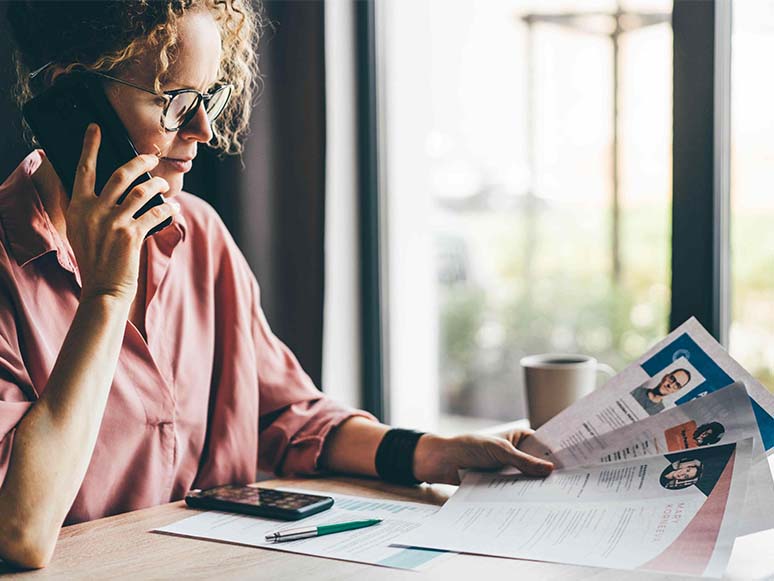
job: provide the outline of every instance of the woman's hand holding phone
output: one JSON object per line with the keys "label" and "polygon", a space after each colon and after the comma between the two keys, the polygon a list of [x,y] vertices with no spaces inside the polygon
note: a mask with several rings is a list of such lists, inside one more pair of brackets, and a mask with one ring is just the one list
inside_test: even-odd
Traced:
{"label": "woman's hand holding phone", "polygon": [[96,164],[101,138],[100,127],[91,123],[85,134],[81,156],[77,167],[71,201],[66,212],[67,235],[78,263],[82,285],[81,301],[87,297],[110,297],[131,303],[137,291],[140,251],[147,232],[168,218],[179,213],[179,205],[172,200],[151,209],[136,219],[132,216],[154,195],[168,191],[169,185],[162,177],[155,177],[134,187],[119,206],[116,202],[136,178],[154,168],[160,160],[154,155],[140,155],[117,169],[112,175],[99,195],[95,192]]}

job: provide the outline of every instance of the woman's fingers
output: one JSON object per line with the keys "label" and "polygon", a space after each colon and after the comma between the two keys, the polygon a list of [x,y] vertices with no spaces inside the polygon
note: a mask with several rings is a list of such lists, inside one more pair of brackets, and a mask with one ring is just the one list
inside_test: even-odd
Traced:
{"label": "woman's fingers", "polygon": [[169,200],[168,201],[152,208],[137,218],[134,222],[141,232],[146,233],[165,220],[170,217],[178,214],[180,207],[176,202]]}
{"label": "woman's fingers", "polygon": [[73,198],[66,211],[66,217],[68,235],[81,275],[82,286],[81,299],[92,296],[111,296],[129,302],[135,298],[138,282],[140,250],[148,232],[177,213],[179,206],[163,203],[134,220],[134,214],[154,196],[169,189],[169,184],[160,177],[152,177],[132,188],[126,205],[117,203],[139,177],[157,165],[159,159],[154,155],[139,155],[115,170],[99,193],[95,191],[97,157],[101,134],[96,124],[91,124],[86,133],[77,171]]}
{"label": "woman's fingers", "polygon": [[[95,195],[96,169],[98,153],[101,141],[101,132],[98,124],[90,123],[85,132],[82,151],[76,170],[72,195],[73,199],[89,197]],[[103,206],[111,208],[117,204],[121,196],[137,178],[145,172],[149,172],[159,164],[159,158],[154,154],[145,154],[136,157],[115,170],[99,194],[99,201]]]}
{"label": "woman's fingers", "polygon": [[169,183],[163,178],[157,176],[136,186],[129,191],[121,204],[113,207],[116,218],[133,219],[134,214],[138,211],[152,198],[158,193],[164,193],[169,191]]}
{"label": "woman's fingers", "polygon": [[414,457],[414,474],[418,479],[428,482],[459,484],[458,469],[480,469],[489,470],[512,466],[529,475],[546,476],[554,469],[552,463],[519,450],[509,441],[501,437],[471,434],[445,438],[428,434],[419,439]]}
{"label": "woman's fingers", "polygon": [[117,204],[122,195],[138,177],[144,173],[152,170],[159,162],[159,158],[151,153],[137,156],[114,171],[99,194],[101,203],[110,209]]}
{"label": "woman's fingers", "polygon": [[84,135],[83,145],[80,158],[77,166],[73,186],[72,199],[76,199],[94,195],[96,175],[96,166],[98,153],[101,141],[101,134],[99,126],[94,123],[90,123]]}
{"label": "woman's fingers", "polygon": [[514,429],[498,435],[502,438],[510,442],[516,447],[517,447],[528,437],[534,434],[534,430],[527,428],[521,429]]}
{"label": "woman's fingers", "polygon": [[506,466],[512,466],[517,468],[523,472],[530,475],[543,476],[549,474],[553,469],[553,463],[541,459],[521,451],[508,442],[498,446],[495,454],[499,462]]}

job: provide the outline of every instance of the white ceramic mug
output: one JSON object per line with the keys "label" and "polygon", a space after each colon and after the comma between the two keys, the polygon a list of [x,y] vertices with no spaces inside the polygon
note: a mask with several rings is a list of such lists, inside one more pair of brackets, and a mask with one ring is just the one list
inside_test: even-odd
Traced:
{"label": "white ceramic mug", "polygon": [[599,362],[593,357],[577,354],[550,353],[524,357],[520,361],[523,371],[529,418],[531,427],[536,429],[557,414],[594,390],[597,383],[597,372],[611,377],[616,373],[610,366]]}

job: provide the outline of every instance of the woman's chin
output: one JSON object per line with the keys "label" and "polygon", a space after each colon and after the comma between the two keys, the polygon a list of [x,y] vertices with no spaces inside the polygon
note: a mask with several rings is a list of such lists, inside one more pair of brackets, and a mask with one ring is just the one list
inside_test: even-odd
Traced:
{"label": "woman's chin", "polygon": [[183,189],[184,174],[175,172],[165,172],[163,173],[157,173],[152,175],[160,177],[166,180],[169,185],[169,189],[167,192],[163,192],[164,197],[167,198],[173,197]]}

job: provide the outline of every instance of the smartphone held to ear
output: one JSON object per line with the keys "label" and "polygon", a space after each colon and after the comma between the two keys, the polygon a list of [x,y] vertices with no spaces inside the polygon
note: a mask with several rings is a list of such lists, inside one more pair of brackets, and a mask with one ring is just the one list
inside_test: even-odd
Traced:
{"label": "smartphone held to ear", "polygon": [[[71,197],[77,167],[83,146],[84,135],[89,124],[93,122],[100,126],[102,137],[97,160],[95,192],[99,194],[115,170],[139,155],[126,130],[105,94],[101,80],[88,72],[76,71],[60,76],[52,86],[23,105],[23,115],[63,184],[67,193]],[[166,200],[159,192],[134,214],[135,219]],[[131,189],[152,178],[147,171],[134,181],[118,200],[119,205]],[[172,223],[171,217],[150,230],[146,235],[152,235]]]}

